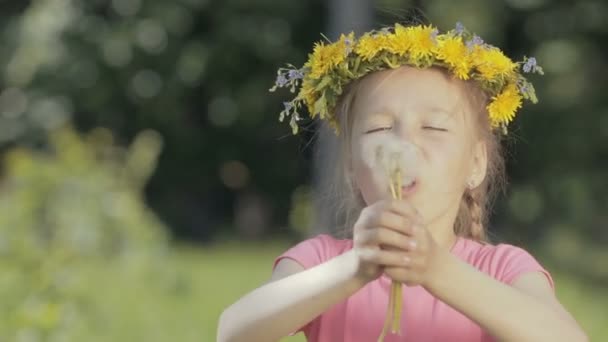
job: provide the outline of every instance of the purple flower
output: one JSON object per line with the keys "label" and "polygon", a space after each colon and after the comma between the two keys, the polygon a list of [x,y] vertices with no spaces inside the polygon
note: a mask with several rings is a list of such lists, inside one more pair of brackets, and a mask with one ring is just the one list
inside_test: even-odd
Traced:
{"label": "purple flower", "polygon": [[345,56],[347,56],[352,52],[353,46],[353,40],[349,38],[345,38],[344,40],[345,48]]}
{"label": "purple flower", "polygon": [[279,87],[283,87],[287,84],[288,80],[283,73],[282,73],[278,75],[276,80],[275,82],[275,86]]}
{"label": "purple flower", "polygon": [[436,28],[431,31],[431,35],[430,36],[433,41],[436,41],[437,36],[439,32]]}
{"label": "purple flower", "polygon": [[526,62],[523,66],[523,70],[525,73],[534,72],[536,71],[538,66],[537,63],[536,59],[533,57],[529,58],[528,58]]}
{"label": "purple flower", "polygon": [[285,106],[285,111],[287,112],[291,109],[293,108],[293,103],[291,102],[283,102],[284,108]]}
{"label": "purple flower", "polygon": [[474,35],[472,39],[467,41],[466,44],[466,45],[469,50],[473,49],[474,46],[480,46],[484,44],[484,43],[483,39],[479,36],[478,35]]}
{"label": "purple flower", "polygon": [[304,75],[303,74],[301,70],[295,70],[291,69],[293,70],[289,70],[288,75],[288,79],[291,80],[302,79]]}
{"label": "purple flower", "polygon": [[520,93],[523,94],[527,93],[528,92],[528,88],[527,84],[523,84],[519,86]]}
{"label": "purple flower", "polygon": [[456,25],[455,30],[457,35],[462,35],[465,29],[463,24],[460,21],[456,23]]}

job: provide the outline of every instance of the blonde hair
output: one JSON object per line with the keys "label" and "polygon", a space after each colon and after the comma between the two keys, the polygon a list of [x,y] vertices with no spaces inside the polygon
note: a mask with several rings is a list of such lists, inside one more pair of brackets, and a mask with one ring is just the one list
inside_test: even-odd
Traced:
{"label": "blonde hair", "polygon": [[[487,157],[487,168],[486,175],[482,183],[473,189],[466,189],[463,194],[458,213],[453,228],[456,235],[472,239],[481,242],[489,242],[488,234],[485,228],[492,203],[499,192],[503,191],[506,181],[501,145],[501,134],[491,128],[486,107],[489,100],[487,96],[475,82],[458,80],[475,115],[474,126],[476,138],[484,141],[486,145]],[[338,138],[338,153],[337,164],[334,170],[332,186],[325,195],[329,197],[327,203],[333,203],[336,207],[332,208],[342,225],[335,234],[343,238],[352,237],[352,228],[361,211],[366,205],[359,190],[356,186],[349,167],[351,152],[351,135],[354,119],[351,108],[353,104],[363,77],[349,84],[345,89],[336,106],[336,114],[341,132]],[[450,77],[448,72],[441,69],[446,77]]]}

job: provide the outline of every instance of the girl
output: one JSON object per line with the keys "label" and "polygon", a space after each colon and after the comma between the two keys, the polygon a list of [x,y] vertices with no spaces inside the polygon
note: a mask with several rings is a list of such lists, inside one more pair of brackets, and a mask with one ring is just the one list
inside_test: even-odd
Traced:
{"label": "girl", "polygon": [[[393,281],[402,293],[395,299],[403,308],[403,315],[396,315],[399,334],[387,334],[385,341],[587,341],[586,336],[575,321],[556,299],[551,275],[526,250],[507,244],[492,245],[487,241],[484,226],[489,201],[502,180],[503,163],[500,152],[500,138],[524,99],[535,101],[534,89],[520,71],[543,73],[532,57],[516,64],[498,50],[457,24],[457,28],[440,35],[434,27],[421,25],[368,32],[356,40],[352,33],[333,43],[319,43],[302,69],[280,69],[276,87],[299,88],[297,96],[285,105],[281,119],[290,114],[292,128],[297,132],[300,106],[306,106],[311,114],[327,121],[338,133],[342,153],[337,172],[347,195],[342,201],[353,214],[351,239],[336,239],[328,235],[320,235],[300,243],[276,259],[272,276],[267,284],[253,291],[225,310],[220,319],[218,333],[219,341],[274,341],[301,330],[311,342],[376,341],[385,329],[385,319],[394,307],[389,301]],[[373,162],[383,152],[395,152],[395,146],[413,155],[415,162],[400,169],[408,177],[397,176],[401,185],[390,196],[385,175],[378,171],[385,164]]]}

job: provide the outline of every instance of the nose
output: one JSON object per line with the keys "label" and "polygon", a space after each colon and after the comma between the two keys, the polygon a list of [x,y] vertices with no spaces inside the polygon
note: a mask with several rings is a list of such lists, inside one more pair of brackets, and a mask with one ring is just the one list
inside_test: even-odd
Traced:
{"label": "nose", "polygon": [[400,141],[404,143],[404,145],[411,145],[407,148],[417,149],[418,147],[416,140],[416,134],[413,123],[409,122],[406,122],[406,120],[400,119],[394,123],[394,134],[396,134]]}

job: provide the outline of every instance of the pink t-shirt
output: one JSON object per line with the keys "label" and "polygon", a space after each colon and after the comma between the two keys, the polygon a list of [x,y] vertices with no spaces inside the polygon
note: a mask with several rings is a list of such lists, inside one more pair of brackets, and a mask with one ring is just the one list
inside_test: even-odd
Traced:
{"label": "pink t-shirt", "polygon": [[[375,342],[381,333],[387,309],[391,281],[386,276],[382,276],[369,283],[344,301],[335,305],[302,328],[309,342],[335,342],[339,341],[360,342]],[[479,342],[495,341],[492,337],[481,329],[477,324],[459,312],[434,297],[421,286],[410,287],[403,286],[403,311],[401,319],[401,328],[402,336],[387,334],[385,341],[455,341]],[[451,249],[451,253],[501,282],[510,284],[521,274],[527,272],[539,272],[544,273],[553,289],[554,285],[550,274],[525,250],[508,244],[486,245],[464,238],[458,238]],[[306,268],[312,268],[353,248],[352,240],[338,240],[328,235],[322,234],[297,244],[276,259],[274,265],[284,258],[291,258]]]}

